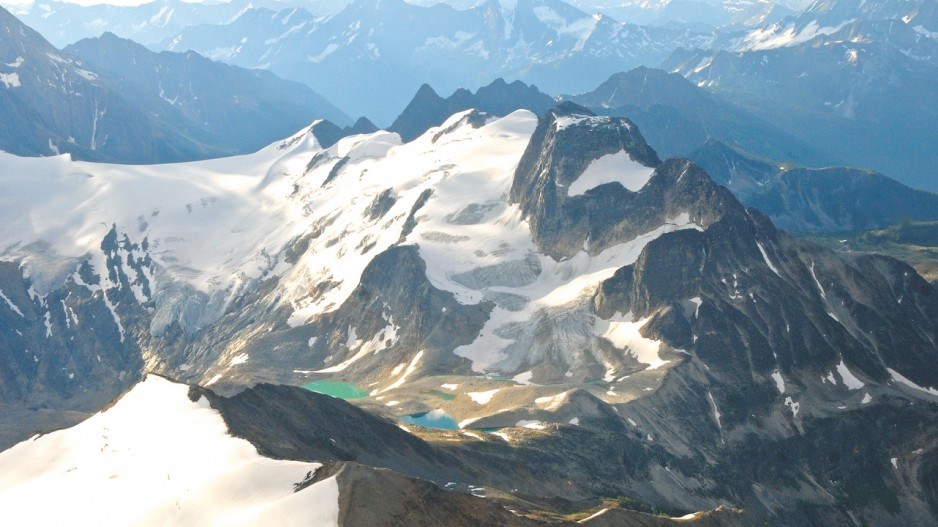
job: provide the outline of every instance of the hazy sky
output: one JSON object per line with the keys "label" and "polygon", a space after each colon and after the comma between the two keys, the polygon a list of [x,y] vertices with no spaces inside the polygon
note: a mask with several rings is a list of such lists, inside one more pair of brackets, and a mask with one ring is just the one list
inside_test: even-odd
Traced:
{"label": "hazy sky", "polygon": [[[121,5],[126,6],[143,4],[153,0],[59,0],[82,5],[104,4]],[[7,6],[19,6],[28,5],[32,3],[42,3],[44,0],[0,0],[0,5]],[[200,3],[202,0],[182,0],[184,1]]]}

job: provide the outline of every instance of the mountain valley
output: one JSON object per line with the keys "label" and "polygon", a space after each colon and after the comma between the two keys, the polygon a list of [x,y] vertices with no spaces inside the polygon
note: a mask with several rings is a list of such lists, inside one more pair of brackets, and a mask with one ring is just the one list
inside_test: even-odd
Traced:
{"label": "mountain valley", "polygon": [[551,0],[415,3],[391,0],[193,4],[161,0],[129,8],[45,2],[13,9],[59,47],[0,8],[0,437],[0,510],[11,525],[76,523],[93,525],[568,526],[931,525],[938,521],[938,198],[934,168],[935,1],[638,2],[592,6]]}

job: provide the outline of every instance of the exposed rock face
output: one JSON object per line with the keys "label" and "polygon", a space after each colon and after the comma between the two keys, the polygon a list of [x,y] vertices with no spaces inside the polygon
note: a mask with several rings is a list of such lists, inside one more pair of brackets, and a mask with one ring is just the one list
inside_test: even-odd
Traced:
{"label": "exposed rock face", "polygon": [[[742,214],[742,209],[725,195],[725,191],[712,185],[704,173],[686,162],[670,161],[662,165],[656,154],[645,142],[637,128],[626,119],[594,116],[587,110],[566,102],[540,122],[519,164],[510,194],[511,200],[518,203],[529,222],[534,239],[548,254],[558,259],[571,256],[585,246],[592,256],[615,244],[630,240],[686,213],[690,220],[704,227],[723,215],[728,207],[734,214]],[[655,171],[656,176],[641,185],[641,192],[634,192],[617,183],[610,183],[590,189],[582,195],[570,196],[570,187],[590,164],[605,156],[625,151],[632,161]]]}
{"label": "exposed rock face", "polygon": [[540,116],[556,104],[551,97],[541,92],[534,86],[529,86],[519,81],[515,81],[510,84],[499,78],[473,93],[465,89],[459,89],[446,99],[442,98],[427,84],[423,84],[408,105],[389,127],[390,131],[399,133],[404,141],[411,141],[432,127],[441,125],[447,118],[456,113],[471,109],[497,116],[504,116],[519,109],[527,109]]}
{"label": "exposed rock face", "polygon": [[[119,239],[113,228],[100,246],[108,274],[99,275],[87,261],[45,261],[40,247],[24,249],[32,269],[44,274],[26,277],[24,267],[15,262],[0,262],[0,288],[6,301],[0,305],[0,404],[7,405],[11,420],[0,435],[0,446],[6,447],[32,434],[34,430],[51,430],[74,420],[75,416],[94,412],[138,380],[143,370],[143,357],[137,338],[149,319],[146,309],[147,301],[141,306],[132,288],[149,297],[149,285],[142,270],[149,262],[132,256],[141,249],[125,239]],[[12,426],[20,417],[33,425]],[[138,271],[135,278],[129,278],[124,269]]]}
{"label": "exposed rock face", "polygon": [[321,121],[314,126],[312,130],[320,145],[324,148],[328,148],[332,146],[341,139],[348,136],[359,134],[370,134],[379,130],[371,121],[364,117],[357,120],[353,125],[341,128],[328,120]]}
{"label": "exposed rock face", "polygon": [[193,387],[190,391],[190,398],[195,400],[204,395],[222,415],[231,433],[236,436],[246,439],[256,446],[261,454],[274,458],[350,462],[385,468],[439,482],[448,479],[465,479],[465,469],[455,457],[439,450],[399,428],[395,423],[372,415],[343,401],[297,387],[261,384],[230,397],[220,397],[208,389]]}
{"label": "exposed rock face", "polygon": [[[819,442],[835,429],[864,428],[854,419],[872,418],[871,397],[902,397],[903,425],[894,424],[911,435],[903,450],[917,451],[930,441],[912,431],[934,418],[934,405],[905,406],[920,397],[933,402],[938,373],[933,364],[938,340],[938,297],[932,287],[905,265],[883,257],[836,255],[777,231],[763,216],[752,210],[746,212],[729,193],[713,184],[703,171],[681,160],[662,163],[637,195],[613,184],[585,194],[586,201],[612,193],[629,207],[603,206],[603,215],[582,214],[556,189],[582,173],[584,163],[564,179],[561,168],[567,158],[558,154],[550,135],[562,137],[550,116],[541,122],[519,167],[512,196],[528,214],[535,240],[546,251],[567,258],[588,239],[590,252],[596,254],[622,238],[606,235],[686,211],[702,229],[667,233],[650,242],[634,264],[621,268],[602,284],[594,298],[596,314],[604,320],[626,311],[636,318],[650,318],[641,333],[688,354],[653,394],[620,407],[626,412],[640,412],[640,426],[656,430],[652,436],[670,452],[684,452],[743,470],[752,481],[761,479],[749,471],[754,457],[744,453],[755,441],[775,452],[791,441]],[[842,491],[838,495],[877,518],[894,513],[902,500],[912,515],[923,513],[927,485],[919,474],[911,488],[898,493],[889,476],[882,473],[884,457],[863,469],[864,477],[850,477],[851,485],[879,485],[873,502]],[[755,494],[770,515],[777,513],[760,492],[784,503],[795,496],[777,488],[778,480],[769,477],[762,488],[736,491]],[[814,480],[828,463],[812,456],[796,463]],[[709,425],[684,423],[674,414],[711,414]],[[806,512],[805,521],[819,522],[831,512]],[[901,367],[919,389],[907,390]],[[587,146],[580,154],[587,160],[596,158]],[[716,461],[729,450],[734,461]],[[783,463],[773,455],[769,465]],[[658,215],[649,221],[646,209]],[[888,449],[888,440],[874,448]]]}
{"label": "exposed rock face", "polygon": [[339,486],[339,526],[385,526],[406,525],[424,527],[433,527],[443,525],[455,527],[469,527],[483,525],[514,527],[530,527],[547,524],[518,516],[493,501],[469,494],[444,490],[437,486],[425,481],[404,477],[397,473],[348,463],[336,463],[323,468],[316,474],[316,478],[336,476]]}
{"label": "exposed rock face", "polygon": [[426,278],[426,265],[414,246],[397,246],[377,255],[362,274],[361,281],[349,299],[337,310],[314,321],[306,330],[319,336],[311,350],[312,356],[328,358],[321,368],[326,369],[352,357],[350,352],[341,353],[348,346],[348,328],[354,328],[356,338],[366,342],[376,342],[380,352],[358,359],[353,369],[356,378],[376,382],[394,378],[392,371],[397,365],[411,363],[419,352],[420,372],[425,375],[440,375],[470,373],[467,362],[452,353],[458,346],[471,343],[483,326],[493,306],[488,302],[467,306],[456,301],[450,293],[435,288]]}

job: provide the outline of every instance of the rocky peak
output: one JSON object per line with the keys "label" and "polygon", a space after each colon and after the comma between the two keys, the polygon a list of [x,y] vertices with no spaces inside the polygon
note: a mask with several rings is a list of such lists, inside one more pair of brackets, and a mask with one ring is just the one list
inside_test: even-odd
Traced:
{"label": "rocky peak", "polygon": [[312,125],[311,132],[316,138],[320,146],[327,150],[341,139],[348,136],[362,134],[369,134],[378,131],[377,127],[367,118],[361,117],[351,126],[341,127],[326,119],[318,121]]}
{"label": "rocky peak", "polygon": [[615,244],[624,242],[669,223],[694,223],[703,228],[730,212],[739,217],[743,212],[742,208],[725,189],[718,188],[702,170],[687,161],[673,160],[662,163],[633,123],[625,118],[600,116],[566,101],[542,118],[517,168],[510,195],[511,201],[520,205],[522,212],[530,223],[534,239],[545,253],[557,258],[569,257],[585,247],[592,256]]}
{"label": "rocky peak", "polygon": [[427,84],[422,85],[411,101],[389,129],[400,134],[403,141],[411,141],[432,127],[440,125],[453,114],[470,109],[474,109],[497,116],[504,116],[519,109],[527,109],[539,115],[545,112],[554,105],[553,99],[536,88],[517,81],[509,84],[500,78],[472,93],[468,89],[460,88],[447,98],[442,98]]}

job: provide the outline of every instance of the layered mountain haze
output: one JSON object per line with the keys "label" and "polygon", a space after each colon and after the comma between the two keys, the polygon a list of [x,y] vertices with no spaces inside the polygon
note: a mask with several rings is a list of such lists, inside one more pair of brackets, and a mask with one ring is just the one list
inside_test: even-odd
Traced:
{"label": "layered mountain haze", "polygon": [[60,51],[0,7],[0,96],[4,118],[0,124],[0,149],[20,155],[55,155],[66,152],[80,159],[129,163],[173,162],[253,152],[320,117],[344,124],[351,121],[344,113],[305,86],[282,80],[267,72],[247,70],[210,61],[195,53],[154,53],[137,44],[109,34],[81,42]]}
{"label": "layered mountain haze", "polygon": [[627,72],[617,73],[589,92],[563,98],[585,106],[597,113],[627,117],[638,124],[652,146],[665,157],[686,156],[709,140],[718,140],[772,159],[807,164],[821,164],[829,160],[816,147],[794,134],[784,131],[771,121],[764,120],[730,101],[701,89],[675,73],[667,73],[663,70],[640,67]]}
{"label": "layered mountain haze", "polygon": [[662,65],[667,70],[679,73],[698,85],[728,98],[756,116],[805,141],[823,153],[828,163],[873,169],[912,187],[936,191],[933,171],[936,115],[930,95],[938,89],[938,40],[930,25],[934,23],[935,2],[869,2],[841,0],[817,3],[803,13],[784,22],[734,34],[726,34],[714,41],[714,49],[678,51]]}
{"label": "layered mountain haze", "polygon": [[[601,500],[621,498],[635,509],[677,516],[729,505],[742,511],[689,515],[701,524],[772,523],[816,524],[917,522],[937,515],[935,492],[938,293],[910,267],[887,257],[835,253],[781,232],[688,160],[659,158],[634,122],[564,103],[540,116],[523,109],[498,117],[467,108],[408,142],[385,130],[355,135],[320,122],[248,156],[167,166],[134,167],[1,155],[3,246],[0,313],[4,426],[26,435],[53,425],[42,410],[93,412],[150,371],[206,386],[227,399],[202,391],[233,434],[250,440],[262,455],[328,464],[313,477],[311,491],[338,474],[341,525],[380,525],[364,506],[343,506],[343,488],[379,489],[393,482],[408,497],[431,495],[455,516],[475,509],[468,495],[486,496],[477,511],[495,524],[561,523],[602,512]],[[300,388],[252,386],[259,382],[344,388],[368,414],[337,401],[329,406]],[[616,509],[587,520],[598,525],[660,521]],[[395,498],[389,493],[374,509],[392,514]],[[321,143],[317,129],[337,132]],[[54,200],[43,199],[50,187],[60,189]],[[406,431],[369,413],[402,422]],[[443,512],[428,505],[426,519]],[[346,435],[362,426],[374,433]]]}
{"label": "layered mountain haze", "polygon": [[93,157],[99,152],[125,158],[132,150],[140,160],[156,160],[163,156],[190,153],[180,139],[154,126],[150,116],[99,82],[97,73],[90,71],[46,42],[39,34],[23,25],[7,11],[0,8],[0,32],[4,37],[0,42],[0,104],[4,118],[0,124],[0,149],[24,155],[48,155],[69,151],[83,157]]}
{"label": "layered mountain haze", "polygon": [[616,71],[642,64],[657,64],[678,47],[702,47],[711,39],[685,30],[643,27],[619,22],[600,14],[591,15],[559,0],[487,1],[462,11],[441,3],[426,8],[397,0],[355,0],[339,13],[327,17],[302,9],[249,9],[229,23],[188,27],[166,43],[166,49],[180,51],[191,49],[212,58],[245,67],[267,69],[285,78],[303,82],[351,113],[368,116],[380,125],[388,125],[422,84],[429,83],[442,93],[482,86],[499,77],[532,83],[551,93],[586,91]]}
{"label": "layered mountain haze", "polygon": [[203,143],[227,148],[228,154],[253,152],[267,146],[273,138],[286,137],[316,118],[326,119],[341,125],[349,124],[352,120],[336,107],[303,85],[283,80],[268,72],[259,70],[247,70],[212,61],[194,53],[154,53],[133,42],[106,33],[99,38],[82,40],[62,50],[99,70],[111,87],[139,105],[152,108],[158,120],[177,123],[176,130]]}
{"label": "layered mountain haze", "polygon": [[779,227],[794,232],[837,232],[860,231],[882,228],[905,221],[929,221],[938,219],[938,194],[912,189],[875,172],[841,167],[831,167],[814,169],[780,165],[756,158],[719,142],[711,140],[686,156],[708,171],[714,181],[727,187],[745,204],[753,207],[765,214]]}
{"label": "layered mountain haze", "polygon": [[[144,2],[137,6],[102,3],[95,5],[82,5],[78,3],[51,0],[32,3],[14,10],[17,16],[27,24],[40,32],[56,46],[63,47],[82,39],[98,37],[107,31],[146,45],[158,43],[187,26],[203,23],[221,23],[231,19],[248,6],[248,2],[235,1],[225,2],[187,2],[180,0],[160,0]],[[264,2],[250,2],[258,6]]]}

